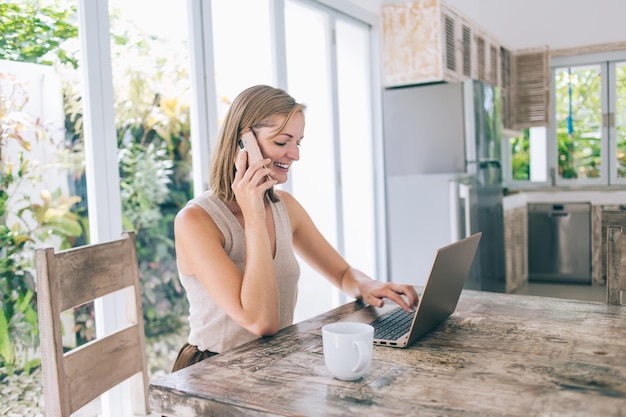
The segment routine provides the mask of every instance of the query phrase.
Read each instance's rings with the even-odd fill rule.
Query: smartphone
[[[256,137],[252,131],[248,131],[242,135],[239,141],[239,145],[241,149],[245,148],[248,153],[248,165],[252,164],[263,159]]]

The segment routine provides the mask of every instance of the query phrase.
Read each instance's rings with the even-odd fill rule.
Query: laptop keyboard
[[[371,324],[374,328],[374,339],[395,340],[402,336],[409,331],[415,312],[408,313],[401,308],[398,308],[388,312],[374,320]]]

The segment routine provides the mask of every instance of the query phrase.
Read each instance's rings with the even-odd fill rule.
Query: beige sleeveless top
[[[179,272],[180,281],[185,289],[189,305],[189,318],[190,332],[187,342],[202,351],[206,350],[219,353],[252,340],[258,337],[240,326],[221,309],[217,305],[196,277],[185,275]],[[293,250],[291,225],[286,207],[283,201],[270,204],[274,221],[276,238],[276,251],[274,262],[279,293],[280,329],[291,325],[296,301],[300,269]],[[237,219],[223,202],[210,190],[188,202],[202,207],[212,218],[224,237],[224,250],[243,273],[246,260],[246,243],[244,231]]]

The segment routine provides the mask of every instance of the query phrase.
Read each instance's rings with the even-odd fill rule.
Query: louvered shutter
[[[504,47],[500,47],[500,63],[501,67],[500,74],[500,80],[499,85],[501,89],[501,111],[502,125],[504,129],[513,130],[514,122],[512,112],[512,90],[511,85],[512,81],[511,78],[512,74],[511,67],[511,54],[509,50]]]
[[[473,30],[469,24],[462,24],[462,33],[461,37],[462,45],[462,72],[463,76],[468,78],[472,78],[474,73],[473,56]]]
[[[450,71],[456,72],[457,68],[456,55],[456,29],[455,31],[456,22],[454,18],[448,14],[444,14],[445,36],[445,57],[446,69]]]
[[[539,126],[547,126],[549,122],[549,99],[550,95],[549,88],[550,83],[549,70],[549,52],[546,48],[538,51],[516,52],[512,59],[512,89],[511,93],[512,101],[513,129],[520,129]]]
[[[477,52],[477,78],[482,81],[486,81],[487,68],[486,45],[487,43],[484,37],[480,35],[476,37]]]

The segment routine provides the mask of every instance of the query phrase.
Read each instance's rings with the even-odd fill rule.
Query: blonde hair
[[[239,94],[232,103],[226,115],[218,136],[218,142],[213,156],[210,170],[209,187],[222,201],[228,202],[236,200],[231,186],[234,180],[235,172],[235,162],[239,151],[238,140],[241,134],[247,130],[262,127],[273,126],[277,117],[284,117],[284,121],[276,130],[276,135],[281,133],[294,114],[305,111],[305,105],[298,103],[284,90],[265,85],[259,85],[248,88]],[[267,191],[268,197],[274,202],[278,201],[278,197],[274,194],[273,188]]]

